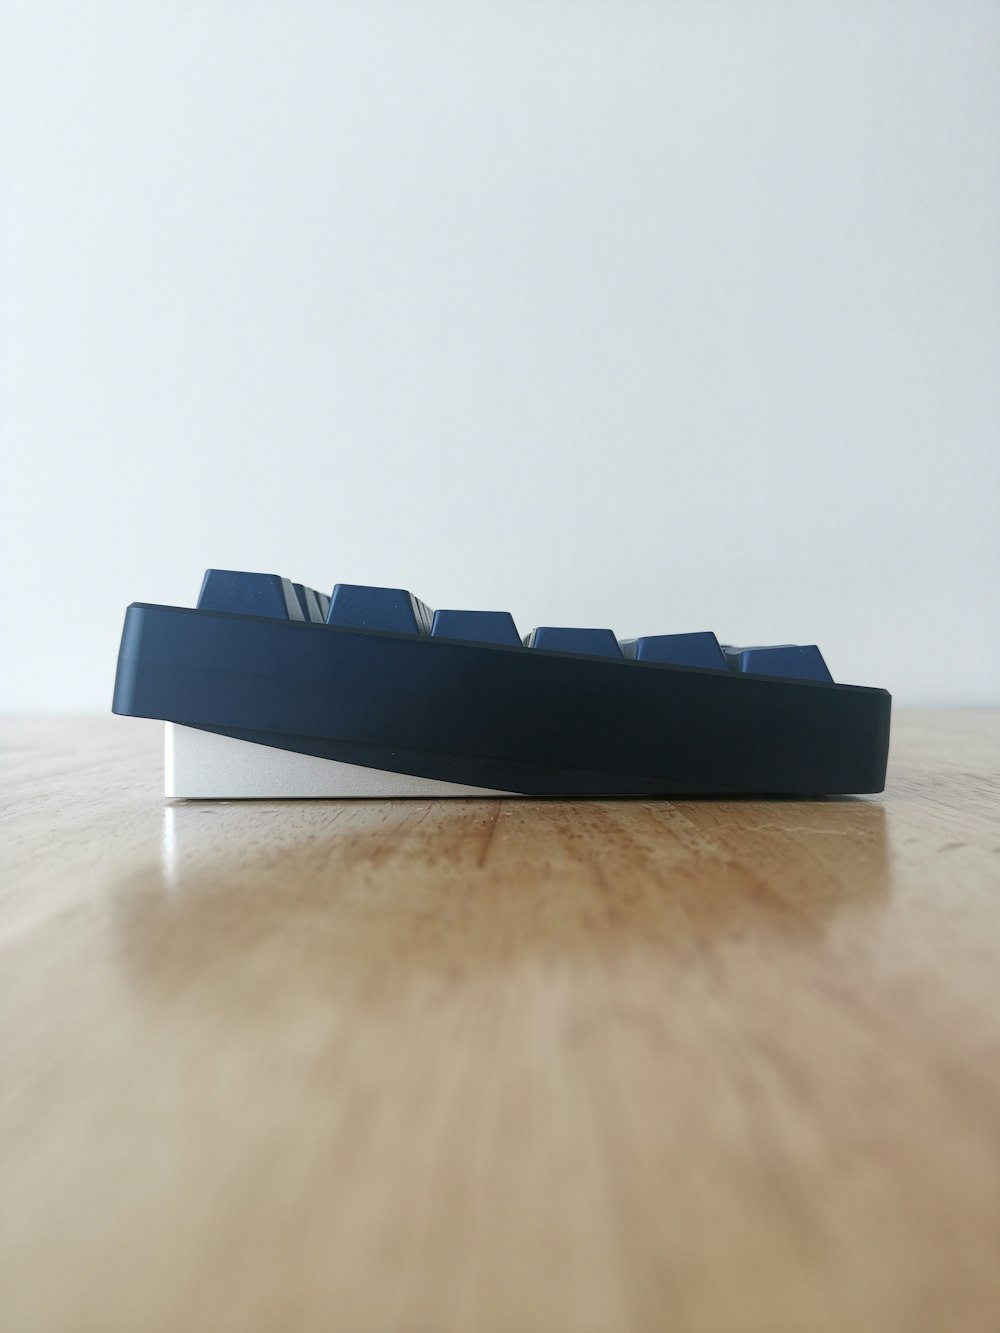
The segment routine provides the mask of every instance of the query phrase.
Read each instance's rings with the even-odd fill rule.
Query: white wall
[[[206,565],[276,571],[329,589],[336,580],[407,585],[433,605],[510,607],[519,623],[609,624],[621,633],[715,629],[730,642],[819,641],[838,680],[888,686],[902,703],[1000,703],[1000,233],[1000,5],[963,0],[599,2],[209,0],[26,0],[0,10],[2,160],[0,406],[3,434],[3,706],[39,710],[108,707],[122,611],[130,599],[192,604]]]

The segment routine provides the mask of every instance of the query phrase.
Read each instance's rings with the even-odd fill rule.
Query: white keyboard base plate
[[[515,793],[464,785],[361,766],[275,748],[168,722],[165,726],[165,797],[195,799],[421,798],[425,799],[509,796]]]

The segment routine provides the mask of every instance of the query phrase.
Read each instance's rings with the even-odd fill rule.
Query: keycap
[[[524,640],[525,646],[556,651],[620,658],[624,655],[611,629],[570,628],[561,627],[537,627]]]
[[[430,634],[432,612],[429,608],[406,590],[359,585],[337,584],[332,593],[326,619],[328,624],[345,628],[368,629],[407,634]]]
[[[213,569],[208,569],[205,575],[198,601],[198,609],[288,619],[300,621],[306,618],[293,586],[289,580],[276,575]]]
[[[483,643],[504,644],[521,647],[521,640],[514,621],[509,612],[438,610],[434,612],[430,635]]]
[[[715,634],[710,632],[647,636],[621,642],[621,647],[626,658],[676,666],[727,669],[728,664]]]
[[[321,592],[316,592],[317,599],[321,615],[321,619],[325,622],[327,617],[330,601],[329,596]]]
[[[325,619],[325,613],[321,610],[317,594],[314,590],[296,582],[293,586],[306,620],[312,623],[323,623]]]
[[[731,647],[727,645],[723,650],[730,668],[744,673],[770,675],[784,678],[817,681],[832,683],[833,679],[817,645],[784,645],[749,647]]]

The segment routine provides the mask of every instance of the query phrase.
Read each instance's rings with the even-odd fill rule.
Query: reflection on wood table
[[[899,715],[885,797],[811,802],[564,800],[163,804],[157,725],[113,719],[5,722],[2,947],[2,1326],[17,1333],[310,1330],[515,1333],[990,1331],[1000,1325],[1000,714],[970,713]]]

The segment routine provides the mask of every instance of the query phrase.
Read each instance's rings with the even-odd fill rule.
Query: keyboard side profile
[[[112,709],[119,714],[162,719],[167,725],[166,795],[180,797],[603,795],[823,795],[879,792],[884,785],[891,701],[884,690],[835,683],[814,645],[742,649],[719,645],[713,634],[656,635],[620,643],[610,631],[545,628],[522,638],[507,612],[433,611],[404,590],[338,585],[330,598],[275,576],[209,570],[198,609],[135,603],[126,612]]]

